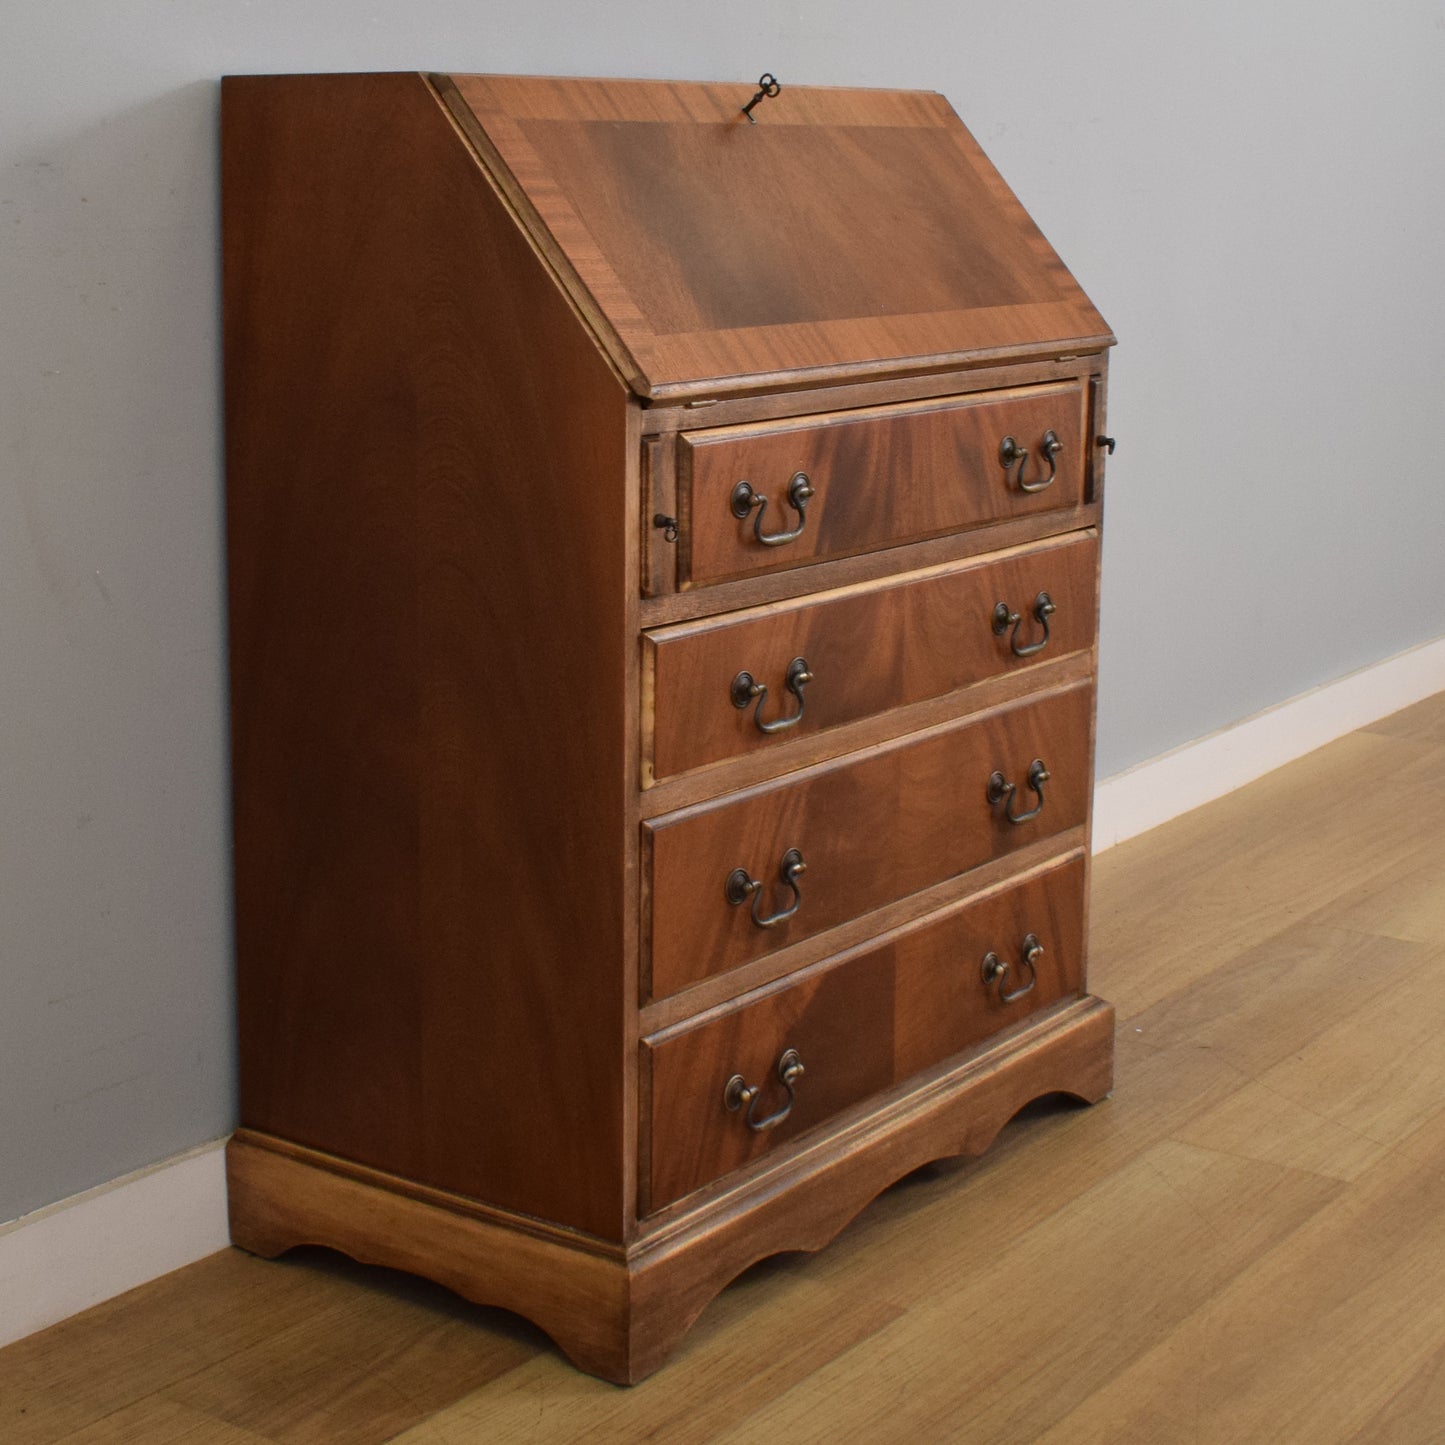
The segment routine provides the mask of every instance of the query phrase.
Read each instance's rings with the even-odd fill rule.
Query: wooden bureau
[[[824,1244],[881,1189],[931,1158],[980,1153],[1020,1106],[1051,1091],[1095,1101],[1112,1087],[1113,1011],[1086,991],[1085,957],[1107,328],[943,99],[933,94],[784,87],[743,114],[756,86],[398,74],[227,78],[223,90],[227,466],[241,1127],[228,1148],[233,1240],[265,1256],[308,1241],[421,1274],[535,1320],[581,1368],[624,1382],[655,1370],[710,1298],[759,1257]]]

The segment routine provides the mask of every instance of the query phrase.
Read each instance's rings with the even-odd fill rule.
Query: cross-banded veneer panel
[[[652,397],[731,389],[790,372],[821,379],[1029,349],[1078,352],[1111,343],[1106,324],[945,100],[934,93],[787,87],[747,118],[740,111],[755,86],[452,75],[434,78],[441,95],[489,162],[622,374],[640,395]]]

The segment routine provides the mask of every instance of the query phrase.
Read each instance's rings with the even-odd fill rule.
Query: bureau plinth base
[[[708,1302],[753,1262],[783,1251],[815,1251],[830,1241],[883,1189],[932,1159],[981,1155],[1009,1119],[1031,1100],[1056,1092],[1094,1103],[1111,1091],[1113,1075],[1113,1008],[1087,997],[1064,1006],[954,1069],[918,1082],[890,1102],[740,1179],[721,1182],[640,1226],[636,1239],[626,1247],[523,1218],[246,1129],[233,1136],[227,1151],[232,1241],[269,1258],[302,1244],[326,1245],[365,1263],[401,1269],[435,1280],[473,1302],[512,1310],[537,1324],[580,1369],[618,1383],[636,1383],[661,1366]]]

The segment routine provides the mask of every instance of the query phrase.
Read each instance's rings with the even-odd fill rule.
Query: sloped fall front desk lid
[[[935,93],[786,86],[747,117],[741,112],[755,85],[433,75],[432,82],[622,374],[641,397],[664,399],[1099,349],[1113,343],[1108,327],[945,100]]]

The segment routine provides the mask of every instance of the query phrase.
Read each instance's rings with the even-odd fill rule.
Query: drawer
[[[789,775],[780,781],[644,823],[650,861],[649,924],[652,995],[655,999],[811,936],[1085,821],[1090,793],[1091,683],[1083,682]],[[1041,760],[1049,775],[1036,791],[1027,782],[1034,762]],[[990,802],[990,779],[996,772],[1013,790]]]
[[[784,987],[773,989],[709,1019],[644,1041],[644,1061],[651,1078],[649,1208],[657,1209],[869,1097],[972,1048],[1013,1024],[1081,990],[1083,859],[1077,856],[1004,890],[939,912],[881,941],[872,941]],[[804,1071],[785,1085],[778,1065],[792,1050]],[[727,1086],[734,1077],[757,1094],[750,1098]]]
[[[1041,512],[1078,507],[1084,501],[1086,392],[1079,382],[1071,382],[684,433],[678,444],[678,499],[685,523],[679,543],[679,586],[696,585],[883,548]]]
[[[666,628],[645,634],[644,778],[648,783],[722,760],[784,745],[787,741],[955,691],[981,680],[1092,646],[1097,606],[1097,537],[1090,531],[1031,548],[717,618]]]

